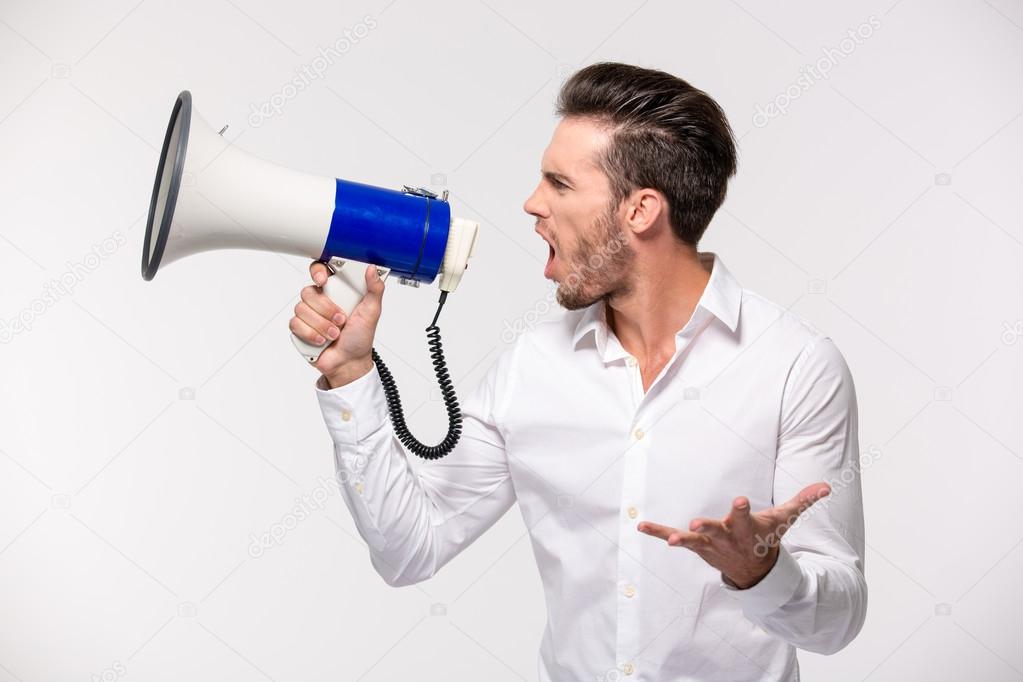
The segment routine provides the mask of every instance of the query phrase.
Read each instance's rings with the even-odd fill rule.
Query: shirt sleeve
[[[740,589],[722,579],[724,589],[739,601],[747,618],[768,632],[797,647],[822,654],[836,653],[853,640],[861,628],[866,615],[867,595],[864,568],[864,528],[858,445],[858,415],[854,384],[846,362],[830,337],[817,337],[804,348],[790,372],[783,396],[774,487],[774,504],[780,504],[792,498],[805,486],[823,480],[831,486],[831,493],[805,511],[781,538],[776,564],[762,580],[748,589]]]
[[[390,423],[384,391],[377,368],[348,384],[330,390],[322,376],[316,381],[316,394],[334,447],[336,474],[340,492],[362,538],[367,542],[373,567],[389,586],[404,586],[426,580],[494,524],[516,501],[510,476],[500,422],[514,370],[511,365],[514,346],[504,350],[475,389],[462,403],[462,432],[456,447],[444,458],[425,462],[418,473],[412,469]]]

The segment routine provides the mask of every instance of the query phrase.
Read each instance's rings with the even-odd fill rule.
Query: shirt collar
[[[713,252],[698,252],[698,258],[705,268],[710,268],[711,276],[698,302],[692,317],[686,325],[676,333],[676,337],[681,336],[695,325],[703,321],[708,314],[722,322],[731,332],[735,332],[738,324],[742,294],[742,287],[725,266],[720,256]],[[610,330],[606,317],[606,305],[604,301],[599,301],[586,308],[577,322],[573,336],[574,347],[590,332],[594,332],[597,346],[602,355],[606,356],[607,343]],[[617,343],[618,349],[613,355],[624,357],[627,353]],[[609,361],[615,357],[604,357]]]

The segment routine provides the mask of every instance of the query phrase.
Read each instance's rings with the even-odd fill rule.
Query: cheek
[[[570,222],[562,222],[557,224],[557,228],[555,232],[555,244],[559,251],[565,254],[573,253],[577,243],[575,228]]]
[[[552,231],[556,238],[555,245],[562,251],[569,253],[576,253],[581,241],[586,240],[592,241],[598,234],[596,226],[598,219],[606,209],[606,200],[602,198],[598,199],[589,194],[574,191],[562,194],[552,193],[549,199],[550,214]]]
[[[571,210],[564,206],[556,213],[552,212],[552,218],[554,218],[554,232],[560,246],[565,247],[574,246],[577,242],[580,235],[585,233],[586,226],[585,217],[577,210]]]
[[[576,253],[587,244],[592,243],[594,238],[594,227],[589,217],[581,217],[568,223],[565,229],[561,231],[562,235],[562,242],[565,247],[572,252]]]

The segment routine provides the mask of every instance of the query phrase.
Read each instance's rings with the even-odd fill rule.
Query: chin
[[[602,299],[604,297],[599,294],[594,295],[581,289],[571,289],[560,283],[556,292],[556,299],[559,304],[567,310],[579,310],[585,308]]]

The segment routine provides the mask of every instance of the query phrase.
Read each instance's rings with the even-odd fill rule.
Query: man
[[[864,544],[855,391],[848,367],[831,339],[794,315],[740,286],[717,254],[697,251],[697,243],[723,201],[737,162],[733,136],[722,110],[708,95],[667,73],[605,62],[582,69],[564,84],[557,104],[561,119],[542,158],[540,184],[524,205],[550,249],[544,276],[558,283],[557,300],[570,312],[521,335],[503,352],[464,406],[464,432],[454,452],[413,474],[388,421],[384,393],[370,354],[385,287],[371,266],[366,273],[369,294],[353,311],[341,311],[315,286],[305,287],[290,329],[310,342],[337,339],[318,360],[317,394],[332,438],[345,501],[369,547],[372,565],[390,586],[408,585],[431,577],[518,501],[542,578],[549,613],[538,664],[540,680],[797,680],[796,647],[827,654],[840,650],[858,634],[865,616]],[[314,263],[313,280],[322,285],[326,269]]]

